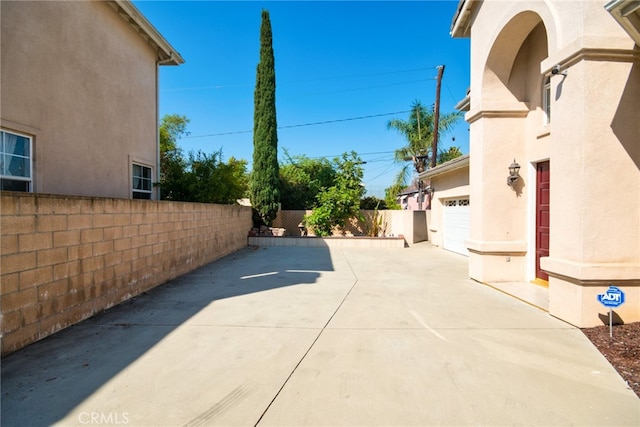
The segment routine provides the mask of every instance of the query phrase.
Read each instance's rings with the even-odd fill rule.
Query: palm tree
[[[433,137],[434,111],[423,106],[417,99],[411,106],[409,120],[393,119],[387,123],[387,129],[394,129],[406,138],[408,144],[394,151],[394,157],[396,162],[404,164],[396,179],[396,184],[403,187],[407,184],[410,172],[410,166],[407,162],[411,161],[416,172],[419,173],[427,169],[430,163],[431,149]],[[441,115],[439,119],[439,135],[445,134],[451,130],[458,119],[463,115],[460,111],[447,114]]]
[[[454,147],[450,147],[446,150],[440,150],[438,154],[437,163],[441,164],[454,159],[462,156],[463,155],[459,147],[453,146]]]

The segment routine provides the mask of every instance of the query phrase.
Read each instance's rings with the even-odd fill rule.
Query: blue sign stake
[[[609,308],[610,332],[610,338],[612,338],[612,309],[621,305],[625,302],[625,295],[623,291],[616,287],[610,286],[604,294],[598,294],[597,298],[600,303]]]

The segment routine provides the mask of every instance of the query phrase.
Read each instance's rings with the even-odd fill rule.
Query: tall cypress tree
[[[276,85],[271,25],[268,11],[263,9],[260,36],[260,60],[257,67],[256,84],[254,94],[254,117],[253,140],[254,147],[253,158],[253,171],[251,175],[250,194],[252,205],[260,221],[270,226],[277,213],[280,199],[279,176],[279,168],[277,156],[277,131],[275,93]]]

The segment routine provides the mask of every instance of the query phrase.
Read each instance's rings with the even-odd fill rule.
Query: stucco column
[[[519,105],[497,108],[487,108],[469,111],[466,118],[471,124],[470,159],[471,233],[467,246],[469,250],[469,272],[471,278],[484,282],[524,281],[526,246],[526,230],[527,204],[523,189],[529,184],[522,176],[514,186],[507,186],[508,167],[514,159],[524,160],[526,135],[524,123],[529,110]]]
[[[554,76],[553,105],[551,139],[551,223],[550,256],[541,260],[541,265],[550,275],[550,313],[578,326],[592,326],[603,323],[598,314],[607,314],[608,310],[597,301],[596,295],[603,292],[609,285],[620,286],[627,294],[627,302],[616,311],[625,322],[640,320],[640,144],[640,56],[637,51],[608,51],[595,52],[582,49],[569,63],[567,76]]]

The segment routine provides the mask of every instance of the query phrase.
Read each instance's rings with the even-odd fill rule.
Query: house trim
[[[471,13],[477,0],[460,0],[450,29],[450,35],[453,37],[470,37],[471,19]]]
[[[473,252],[483,254],[527,254],[527,241],[491,241],[485,240],[481,241],[472,239],[467,240],[467,248]]]
[[[421,173],[419,176],[419,180],[423,180],[465,167],[469,167],[469,155],[467,154],[456,158],[442,164],[426,171]]]
[[[552,276],[575,279],[579,281],[626,280],[637,281],[640,276],[640,264],[632,263],[581,263],[553,257],[541,258],[541,266]]]
[[[160,65],[179,65],[185,62],[181,56],[141,13],[129,0],[112,0],[107,2],[139,35],[157,52]]]
[[[597,38],[590,36],[576,38],[564,48],[552,54],[546,59],[541,62],[540,69],[540,74],[545,75],[550,74],[554,66],[560,65],[561,69],[565,69],[583,60],[621,62],[633,62],[640,59],[640,51],[629,48],[628,41],[623,38]]]
[[[471,100],[469,94],[468,94],[454,106],[454,109],[458,111],[469,111],[470,107]]]
[[[0,171],[0,178],[4,181],[15,181],[28,183],[28,189],[24,192],[33,193],[34,191],[35,184],[34,173],[34,135],[1,127],[0,126],[0,131],[6,134],[10,134],[24,138],[28,138],[29,142],[29,152],[28,156],[23,155],[18,155],[14,153],[5,153],[4,148],[0,149],[0,153],[4,156],[8,155],[12,157],[20,157],[28,159],[29,169],[29,174],[27,177],[20,175],[4,175],[4,171]]]
[[[470,124],[482,118],[525,118],[530,113],[530,109],[524,108],[520,109],[516,108],[511,108],[505,105],[501,106],[489,105],[488,106],[470,110],[465,116],[465,120]],[[501,107],[503,108],[496,108]]]
[[[604,7],[625,30],[635,42],[640,47],[640,3],[636,0],[614,0],[607,3]]]
[[[0,127],[6,128],[8,130],[12,129],[19,132],[25,133],[36,136],[40,131],[40,129],[27,125],[10,120],[5,118],[0,118]]]

